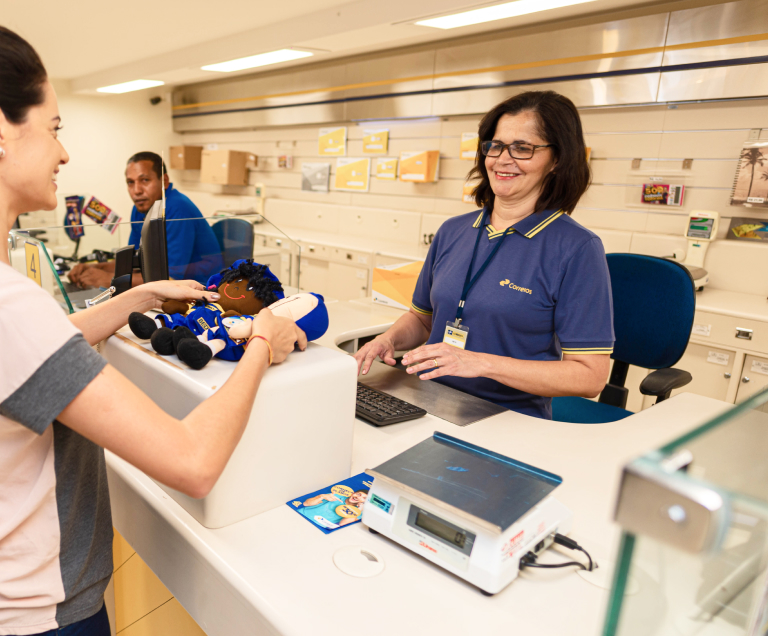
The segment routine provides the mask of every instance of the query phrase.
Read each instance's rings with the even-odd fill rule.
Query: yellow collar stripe
[[[479,227],[481,223],[484,213],[482,210],[474,223],[472,227],[475,228]]]
[[[546,219],[526,233],[525,235],[527,238],[531,238],[534,236],[555,220],[564,214],[563,210],[559,210],[551,215]]]

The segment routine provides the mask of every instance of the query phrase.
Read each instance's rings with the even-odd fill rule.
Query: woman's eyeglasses
[[[535,145],[515,142],[510,144],[505,144],[499,141],[492,140],[482,142],[481,147],[482,152],[485,156],[492,157],[499,157],[503,152],[506,149],[512,159],[518,159],[523,160],[532,158],[537,148],[554,147],[554,144],[539,145]]]

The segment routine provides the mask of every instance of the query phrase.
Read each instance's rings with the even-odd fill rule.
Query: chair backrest
[[[224,267],[228,267],[237,260],[253,258],[254,238],[252,223],[244,219],[227,218],[212,224],[212,229],[220,246],[224,263]]]
[[[678,263],[665,259],[637,254],[614,253],[606,255],[610,273],[613,299],[614,325],[616,340],[612,358],[634,365],[650,369],[670,368],[681,358],[687,346],[693,323],[695,307],[695,290],[693,281],[687,269]]]

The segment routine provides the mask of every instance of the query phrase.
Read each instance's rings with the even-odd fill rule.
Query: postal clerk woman
[[[610,280],[601,239],[569,217],[591,181],[579,113],[570,100],[554,92],[525,92],[500,103],[484,116],[479,127],[480,151],[471,175],[481,180],[474,193],[480,210],[446,220],[436,234],[415,289],[411,309],[388,330],[356,352],[357,365],[364,375],[376,357],[393,366],[395,351],[412,349],[402,358],[410,373],[420,373],[421,380],[432,380],[528,415],[552,419],[551,397],[560,396],[596,397],[606,382],[614,339]]]

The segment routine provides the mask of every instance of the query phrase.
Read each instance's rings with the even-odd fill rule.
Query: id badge
[[[469,328],[465,325],[456,326],[455,321],[447,321],[444,335],[443,342],[450,345],[461,349],[465,349],[468,337]]]

